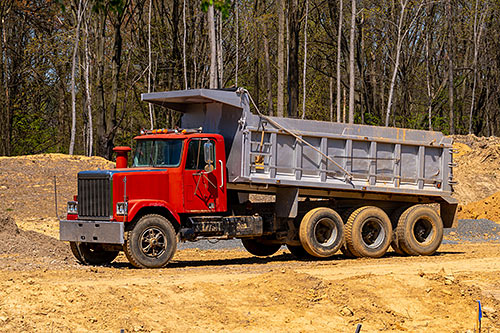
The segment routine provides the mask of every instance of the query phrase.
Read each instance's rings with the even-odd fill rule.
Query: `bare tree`
[[[152,60],[151,39],[151,22],[152,4],[152,0],[149,1],[148,16],[148,85],[147,89],[149,94],[151,91],[151,86],[152,66]],[[152,103],[148,103],[148,107],[150,119],[150,125],[151,131],[154,127],[154,114],[153,105]]]
[[[277,6],[278,20],[278,41],[277,78],[277,117],[283,117],[284,111],[284,72],[285,68],[284,59],[284,45],[285,23],[285,0],[276,1]]]
[[[272,116],[273,114],[273,106],[272,89],[272,85],[271,70],[270,61],[269,42],[267,22],[263,22],[263,35],[264,51],[264,55],[266,75],[266,80],[267,100],[268,114]]]
[[[239,61],[239,11],[238,0],[236,0],[235,3],[235,32],[235,61],[235,86],[238,87],[238,81]]]
[[[301,18],[302,14],[300,9],[298,0],[289,0],[288,7],[288,45],[289,49],[288,58],[288,82],[287,86],[288,90],[288,116],[296,119],[298,114],[299,94],[299,36],[301,24]]]
[[[93,129],[92,106],[92,98],[90,80],[90,72],[91,68],[90,63],[90,54],[88,44],[88,38],[89,34],[88,29],[88,20],[86,20],[84,25],[85,31],[84,29],[85,35],[84,42],[85,64],[84,70],[85,82],[86,96],[87,116],[88,120],[87,133],[87,156],[93,156]]]
[[[184,84],[184,89],[188,89],[187,69],[186,60],[186,33],[187,35],[186,29],[187,31],[186,24],[186,0],[184,0],[183,3],[183,64]]]
[[[351,12],[350,40],[349,49],[349,69],[350,67],[349,74],[350,79],[349,82],[349,123],[354,123],[355,94],[355,44],[356,14],[356,0],[351,0],[352,5]]]
[[[329,98],[330,106],[329,104],[330,110],[330,120],[332,123],[333,119],[333,78],[331,75],[329,78]]]
[[[478,4],[479,0],[476,0],[475,3],[474,17],[473,34],[473,44],[474,48],[473,65],[473,78],[472,95],[472,99],[470,108],[469,121],[469,128],[468,133],[472,134],[473,113],[475,106],[475,93],[477,82],[477,67],[478,60],[479,46],[484,26],[484,21],[488,8],[486,3],[485,8],[481,8],[481,14],[478,21]]]
[[[451,5],[451,0],[447,0],[446,6],[447,22],[448,28],[447,35],[447,39],[448,73],[448,85],[449,107],[449,122],[450,134],[455,134],[454,113],[454,66],[453,62],[454,58],[454,45],[453,22],[453,9]]]
[[[80,36],[80,29],[81,23],[83,16],[84,11],[88,1],[79,0],[77,10],[76,16],[75,39],[74,43],[72,60],[71,81],[72,103],[72,117],[71,136],[69,150],[69,154],[73,155],[74,151],[76,132],[76,84],[75,80],[77,63],[77,58]]]
[[[307,31],[308,17],[309,9],[308,0],[305,1],[306,10],[305,17],[304,38],[304,53],[303,74],[303,91],[302,112],[302,119],[305,119],[306,107],[306,81],[307,59]]]
[[[404,39],[410,30],[419,15],[421,7],[423,6],[424,2],[421,2],[409,26],[405,30],[404,23],[406,14],[406,10],[409,4],[409,0],[400,0],[400,13],[397,28],[396,52],[393,71],[390,84],[389,93],[387,104],[385,126],[388,126],[390,117],[393,97],[396,78],[398,72],[400,60],[402,44]]]
[[[222,30],[222,13],[218,12],[217,19],[218,24],[217,33],[217,57],[218,79],[218,88],[222,88],[223,86],[223,77],[224,73],[223,68],[223,50],[222,45],[223,39]]]
[[[337,102],[337,122],[341,122],[341,39],[342,35],[343,15],[343,0],[340,0],[339,13],[338,31],[337,44],[337,66],[336,70],[337,82],[337,94],[336,98]]]
[[[208,20],[209,32],[210,54],[210,74],[209,89],[217,89],[217,52],[216,37],[215,26],[214,7],[212,3],[208,7]]]

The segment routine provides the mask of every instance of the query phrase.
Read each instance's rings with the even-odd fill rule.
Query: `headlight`
[[[69,201],[67,205],[67,213],[70,214],[78,214],[78,202],[74,201]]]
[[[127,215],[128,211],[128,203],[126,202],[118,202],[116,205],[116,215]]]

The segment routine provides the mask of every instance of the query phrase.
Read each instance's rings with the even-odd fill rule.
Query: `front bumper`
[[[65,241],[113,244],[124,244],[124,222],[95,221],[83,220],[60,220],[59,228],[60,230],[60,240]]]

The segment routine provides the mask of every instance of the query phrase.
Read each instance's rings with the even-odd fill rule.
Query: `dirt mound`
[[[0,216],[0,268],[11,270],[20,270],[46,268],[55,268],[68,267],[68,265],[74,265],[75,261],[71,254],[67,244],[61,242],[56,239],[34,231],[25,231],[18,228],[14,220],[10,217],[4,217]]]
[[[487,219],[495,222],[500,223],[500,192],[498,192],[484,199],[474,202],[469,203],[465,205],[459,207],[457,218],[460,219]]]
[[[66,203],[76,193],[77,183],[76,176],[79,171],[111,168],[115,164],[99,157],[72,156],[61,154],[42,154],[35,155],[12,157],[0,157],[0,212],[6,212],[17,221],[27,218],[46,218],[55,216],[54,203],[54,176],[56,176],[57,182],[59,209],[58,213],[64,216]]]
[[[454,148],[459,152],[454,155],[454,162],[458,165],[454,170],[454,179],[459,183],[453,187],[455,191],[454,196],[458,199],[461,204],[465,204],[483,199],[500,191],[500,138],[496,137],[477,137],[473,135],[457,135],[452,137],[454,141]]]
[[[67,201],[75,195],[77,182],[76,176],[79,171],[111,168],[115,164],[100,157],[71,156],[62,154],[44,154],[36,155],[9,157],[0,157],[0,212],[8,213],[21,227],[20,222],[28,218],[55,218],[54,203],[54,176],[56,176],[59,208],[58,212],[60,216],[64,215]]]

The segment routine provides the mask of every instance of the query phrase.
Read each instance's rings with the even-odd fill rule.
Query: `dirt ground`
[[[169,268],[153,270],[132,269],[121,255],[112,267],[87,267],[70,265],[66,268],[50,269],[0,270],[0,326],[7,332],[30,331],[107,331],[118,332],[122,329],[128,332],[219,331],[240,332],[244,331],[353,332],[358,323],[362,324],[362,332],[384,331],[441,332],[472,332],[475,324],[476,300],[482,300],[484,314],[482,326],[490,332],[500,332],[500,244],[443,245],[437,255],[430,257],[402,257],[390,255],[380,259],[344,259],[340,256],[331,260],[297,261],[285,250],[269,258],[256,258],[240,250],[201,251],[196,249],[179,251]]]
[[[36,331],[46,332],[87,331],[127,332],[228,331],[354,332],[357,324],[362,324],[362,332],[384,331],[447,332],[473,332],[478,299],[483,303],[483,331],[500,332],[500,242],[466,243],[454,232],[453,243],[443,245],[435,256],[427,257],[403,257],[391,252],[381,259],[346,259],[339,255],[329,260],[298,261],[283,247],[276,255],[266,258],[257,258],[240,249],[211,250],[185,249],[177,252],[168,268],[153,270],[133,269],[121,254],[110,267],[83,266],[76,263],[67,244],[57,241],[58,231],[53,202],[53,176],[57,174],[59,215],[63,215],[66,201],[76,192],[76,174],[78,170],[105,168],[114,165],[104,159],[52,154],[0,159],[0,331],[5,332]],[[481,200],[500,190],[500,184],[477,191],[467,178],[463,178],[456,195],[467,203]],[[461,147],[470,157],[480,161],[484,156],[474,151],[475,138],[464,138],[472,148]],[[494,172],[480,177],[493,177]]]

